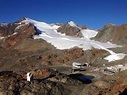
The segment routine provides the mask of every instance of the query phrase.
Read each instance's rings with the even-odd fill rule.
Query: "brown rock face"
[[[50,64],[54,65],[63,64],[69,61],[71,61],[75,59],[77,59],[84,55],[84,51],[82,49],[78,48],[72,48],[72,49],[60,51],[58,53],[58,51],[54,53],[55,52],[48,52],[43,54],[42,57],[43,61],[42,59],[42,64],[47,64],[52,65]]]
[[[127,43],[127,24],[123,24],[123,25],[118,26],[114,32],[115,32],[115,33],[112,38],[111,41],[113,43],[122,44],[126,45]]]
[[[0,73],[0,81],[4,81],[8,79],[8,78],[12,79],[16,79],[21,78],[21,76],[15,73],[12,72],[14,71],[3,71],[1,72]]]
[[[60,26],[62,27],[58,28],[58,32],[61,32],[63,35],[64,33],[69,36],[79,37],[83,37],[82,33],[81,33],[79,28],[70,26],[69,24],[61,24]]]
[[[70,77],[65,74],[59,73],[58,73],[53,77],[47,79],[54,82],[55,82],[68,83],[66,84],[78,85],[82,84],[82,82],[76,79],[74,79]]]
[[[36,79],[44,79],[56,74],[57,72],[52,69],[45,68],[41,69],[37,69],[30,72],[33,74],[33,78]],[[28,72],[24,72],[20,74],[22,77],[22,78],[26,79],[27,75],[26,77],[27,73]]]
[[[5,36],[3,37],[10,35],[14,33],[14,29],[19,25],[13,24],[8,24],[4,25],[0,25],[0,36]]]
[[[40,69],[33,71],[33,76],[36,75],[40,77],[41,78],[34,77],[34,79],[29,82],[24,78],[23,80],[23,78],[23,74],[25,78],[25,73],[19,74],[11,72],[13,71],[8,71],[0,72],[0,94],[3,95],[77,95],[77,93],[79,93],[77,89],[80,89],[80,92],[83,86],[80,87],[81,84],[82,86],[82,82],[81,80],[74,78],[77,76],[73,77],[72,77],[68,75],[62,73],[56,72],[55,72],[51,69]],[[46,75],[50,75],[53,72],[54,74],[49,77],[49,76]],[[22,77],[16,77],[18,76],[22,76]],[[46,77],[41,77],[44,76]],[[73,75],[75,75],[74,73]]]
[[[93,91],[90,95],[127,95],[127,81],[126,77],[127,73],[126,74],[127,70],[120,72],[113,75],[111,75],[103,76],[102,79],[93,83],[92,82],[91,89],[89,89],[89,92],[91,92],[92,87],[94,89],[94,93]]]
[[[97,40],[102,41],[100,42],[105,42],[109,41],[116,44],[125,45],[127,44],[127,24],[122,24],[124,25],[117,26],[110,24],[107,25],[102,29],[100,31],[94,39]]]
[[[74,59],[78,58],[84,55],[84,51],[82,49],[78,48],[73,48],[69,50],[64,50],[64,54],[67,56],[69,57],[67,58]]]
[[[111,24],[109,24],[105,25],[100,31],[99,29],[99,33],[95,36],[97,37],[94,37],[94,40],[98,40],[102,42],[105,42],[110,41],[110,40],[114,34],[114,32],[116,28],[116,26]]]
[[[34,81],[29,82],[23,79],[18,78],[20,79],[18,79],[16,78],[17,74],[15,73],[13,73],[9,71],[7,73],[7,71],[5,72],[0,72],[0,95],[70,95],[70,93],[71,93],[69,89],[65,88],[65,86],[59,83],[54,82],[40,79],[32,80]]]
[[[32,36],[35,32],[36,31],[34,27],[34,26],[28,24],[26,25],[22,25],[20,26],[20,25],[16,27],[20,27],[18,28],[16,29],[15,25],[10,26],[11,30],[8,31],[9,28],[8,28],[4,30],[5,29],[0,29],[1,32],[2,30],[2,33],[5,33],[1,35],[6,35],[4,39],[2,40],[1,40],[0,44],[1,42],[1,47],[7,49],[11,48],[19,44],[25,40],[31,37],[32,37]]]
[[[33,77],[35,78],[39,78],[43,79],[55,74],[55,71],[51,69],[41,69],[39,70],[40,69],[33,71]]]

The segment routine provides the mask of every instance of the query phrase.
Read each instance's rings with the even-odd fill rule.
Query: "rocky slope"
[[[104,42],[110,41],[110,42],[121,45],[126,45],[127,43],[127,25],[125,24],[119,25],[121,26],[116,26],[112,24],[106,24],[108,25],[104,26],[105,27],[101,29],[94,39],[97,40]]]
[[[4,36],[3,40],[0,41],[1,47],[4,49],[8,49],[12,47],[12,48],[17,45],[21,43],[27,39],[31,37],[32,37],[32,36],[36,31],[34,27],[34,26],[27,24],[29,25],[18,25],[15,23],[11,24],[6,25],[8,26],[4,26],[0,27],[1,32],[0,33],[2,34],[0,34],[3,38]]]
[[[30,23],[22,22],[27,18],[22,18],[22,19],[10,24],[1,23],[0,26],[0,95],[58,95],[126,95],[126,71],[121,71],[115,72],[106,68],[115,65],[125,65],[127,61],[126,55],[123,59],[110,62],[104,59],[104,58],[112,53],[112,51],[115,56],[115,53],[127,53],[126,39],[127,25],[125,24],[118,26],[113,25],[109,24],[100,29],[97,35],[91,39],[107,43],[109,41],[116,44],[122,45],[122,47],[118,47],[108,50],[103,47],[99,44],[100,48],[91,47],[87,50],[83,50],[82,46],[88,46],[84,44],[80,44],[80,48],[77,46],[67,49],[60,50],[51,43],[41,38],[39,39],[34,39],[34,37],[39,35],[42,36],[45,36],[40,34],[43,32],[51,37],[48,38],[53,37],[53,31],[61,33],[67,35],[67,38],[63,38],[69,41],[71,37],[76,37],[76,40],[83,39],[88,39],[79,42],[90,41],[85,44],[91,44],[90,38],[84,38],[88,33],[91,37],[91,30],[85,31],[81,29],[88,29],[85,27],[77,25],[73,22],[71,22],[64,24],[49,25],[45,23],[37,29],[34,24]],[[76,72],[73,72],[72,67],[72,62],[88,63],[90,67],[85,67],[85,66],[80,69],[76,69]],[[30,82],[26,81],[26,73],[32,71],[34,80]],[[39,31],[43,26],[45,31]],[[91,43],[97,46],[98,44],[93,42]],[[68,45],[68,43],[61,43],[61,45],[66,44]],[[48,27],[47,31],[44,27]],[[86,33],[83,34],[83,32],[88,32]],[[48,35],[48,33],[52,33],[50,34]],[[64,36],[59,36],[62,37]]]
[[[70,94],[70,90],[66,88],[65,88],[64,84],[57,83],[50,81],[42,79],[44,80],[40,80],[38,79],[31,81],[33,82],[28,82],[24,79],[18,76],[21,76],[17,74],[12,72],[7,71],[5,72],[0,72],[0,94],[3,95],[43,95],[41,94],[46,95],[57,95],[55,94],[62,95],[68,95]]]
[[[65,33],[66,35],[68,35],[68,36],[74,36],[74,37],[83,37],[82,33],[81,33],[81,29],[86,29],[86,27],[84,26],[81,27],[79,26],[79,27],[75,27],[69,24],[69,23],[73,23],[76,26],[76,24],[73,22],[71,21],[69,23],[66,24],[57,24],[61,26],[58,28],[58,32]],[[80,29],[80,28],[82,28]],[[79,27],[80,27],[80,28]]]

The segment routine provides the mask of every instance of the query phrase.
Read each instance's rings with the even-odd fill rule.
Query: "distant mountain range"
[[[33,20],[25,17],[13,23],[8,24],[4,23],[1,23],[0,26],[0,43],[1,49],[7,49],[18,48],[28,39],[42,39],[53,46],[57,49],[63,50],[66,49],[70,49],[76,47],[81,48],[84,50],[89,50],[94,48],[96,49],[100,49],[108,51],[111,55],[116,57],[115,59],[105,58],[104,59],[112,61],[122,59],[124,58],[125,54],[117,53],[117,57],[114,52],[108,49],[108,48],[112,48],[121,47],[120,45],[126,45],[127,43],[127,25],[125,24],[118,26],[112,25],[114,24],[109,24],[105,25],[102,29],[98,30],[92,30],[88,28],[85,26],[81,26],[76,24],[72,21],[69,22],[65,24],[48,24],[44,22],[41,22]]]

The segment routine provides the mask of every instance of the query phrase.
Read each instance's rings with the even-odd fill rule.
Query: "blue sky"
[[[5,22],[10,23],[18,20],[25,16],[26,17],[37,20],[42,21],[49,23],[65,23],[71,20],[75,22],[80,25],[84,25],[88,27],[89,28],[97,29],[102,28],[105,24],[109,23],[113,23],[117,25],[123,24],[127,23],[127,0],[0,0],[0,22]]]

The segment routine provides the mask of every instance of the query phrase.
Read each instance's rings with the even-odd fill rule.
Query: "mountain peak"
[[[105,27],[116,26],[115,24],[109,23],[104,26]]]
[[[77,26],[73,21],[69,21],[68,24],[73,27],[77,27]]]
[[[27,17],[23,17],[15,22],[13,23],[19,23],[23,21],[29,19]]]
[[[28,18],[26,17],[22,17],[21,20],[26,20]]]
[[[24,17],[23,17],[18,21],[23,21],[28,19],[30,18]]]

